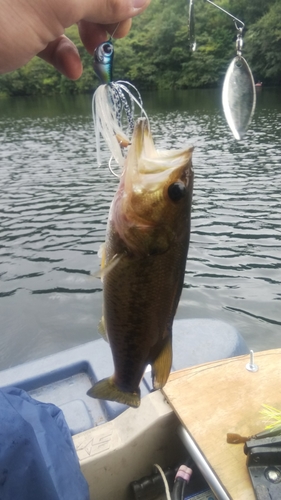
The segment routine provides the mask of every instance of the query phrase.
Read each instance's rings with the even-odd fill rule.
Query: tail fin
[[[123,391],[117,387],[112,377],[103,379],[95,384],[87,393],[88,396],[99,399],[105,400],[114,401],[128,405],[135,408],[139,407],[140,403],[140,390],[132,393]]]

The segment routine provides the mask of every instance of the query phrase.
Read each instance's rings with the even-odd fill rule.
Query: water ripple
[[[39,101],[17,100],[0,103],[0,174],[0,315],[1,319],[0,368],[40,356],[96,338],[102,303],[101,282],[93,276],[99,267],[98,250],[104,240],[109,206],[118,182],[105,167],[98,169],[96,165],[94,135],[89,97],[43,99]],[[195,177],[191,241],[178,317],[211,317],[225,320],[238,328],[252,349],[281,347],[280,327],[281,243],[281,148],[280,105],[278,95],[262,91],[251,128],[244,141],[238,143],[230,135],[220,109],[218,94],[212,91],[190,91],[176,94],[168,99],[152,93],[147,95],[147,107],[157,148],[195,146],[193,158]]]

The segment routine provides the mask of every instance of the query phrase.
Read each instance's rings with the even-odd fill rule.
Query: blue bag
[[[78,459],[68,426],[65,421],[62,411],[53,404],[47,404],[34,400],[23,390],[16,388],[0,389],[0,500],[89,500],[89,491],[87,482],[81,472]]]

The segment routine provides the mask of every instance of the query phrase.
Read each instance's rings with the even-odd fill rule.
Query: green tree
[[[271,85],[281,85],[281,5],[280,1],[276,1],[270,8],[267,13],[248,29],[246,40],[247,44],[247,51],[246,53],[254,75],[257,79],[265,82]]]

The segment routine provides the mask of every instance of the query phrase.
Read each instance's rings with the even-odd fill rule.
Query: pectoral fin
[[[101,267],[98,272],[92,273],[92,276],[96,278],[101,278],[103,281],[103,279],[111,270],[115,268],[115,266],[119,263],[123,256],[123,254],[115,254],[110,261],[106,264],[105,263],[105,259],[102,255],[102,260]]]
[[[101,260],[101,268],[102,270],[105,266],[106,258],[106,246],[105,242],[101,244],[99,249],[98,252],[98,256]]]
[[[166,383],[170,373],[172,362],[172,339],[170,335],[166,340],[166,341],[160,353],[157,357],[152,364],[152,377],[153,385],[154,389],[161,389]]]
[[[87,393],[88,396],[99,399],[119,402],[136,408],[140,406],[140,391],[134,392],[133,393],[122,391],[115,383],[112,377],[101,380],[94,385]]]

